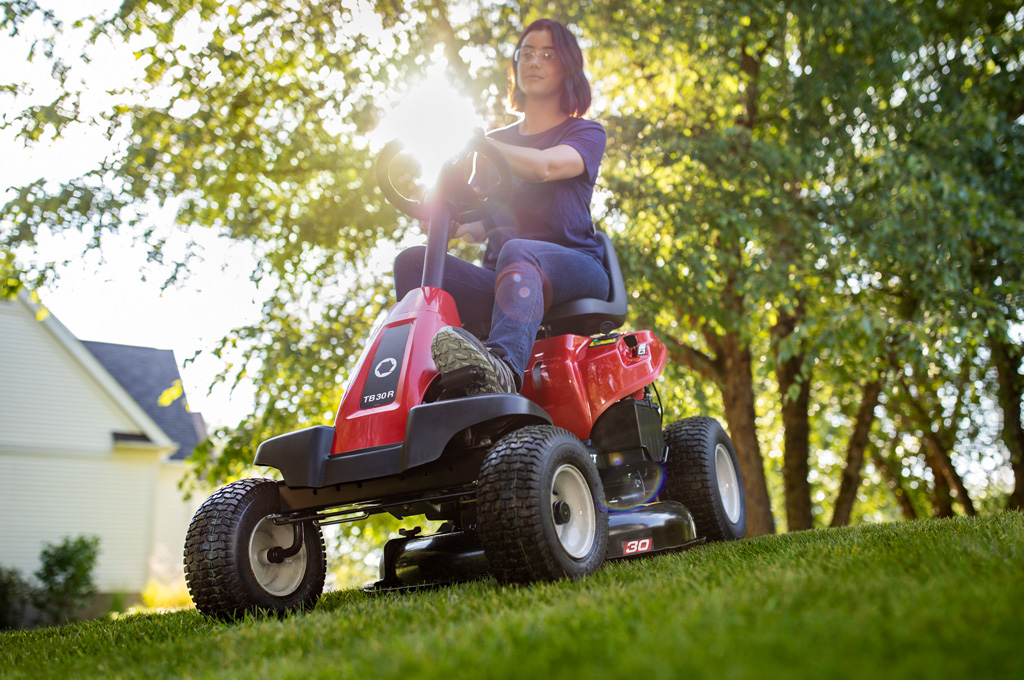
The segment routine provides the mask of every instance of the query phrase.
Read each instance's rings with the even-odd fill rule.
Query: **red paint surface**
[[[332,455],[403,442],[409,410],[420,404],[430,383],[437,374],[430,350],[431,340],[441,327],[461,324],[454,301],[447,292],[434,288],[421,288],[411,292],[391,309],[386,320],[376,331],[361,356],[337,414]],[[542,407],[552,418],[555,425],[565,428],[581,439],[589,438],[593,423],[612,404],[628,396],[642,397],[643,388],[659,376],[666,361],[666,347],[649,331],[636,331],[608,341],[573,335],[564,335],[537,341],[527,367],[522,394]],[[378,407],[360,408],[360,401],[373,358],[384,332],[389,328],[406,324],[412,325],[403,358],[402,371],[394,401]],[[630,335],[637,341],[633,348],[625,341]]]
[[[613,403],[628,396],[642,394],[642,388],[660,375],[666,360],[666,347],[649,331],[636,331],[619,337],[612,342],[604,344],[584,336],[566,335],[540,340],[534,345],[534,353],[527,367],[522,394],[541,406],[552,417],[555,424],[568,430],[581,439],[589,438],[593,423]],[[626,336],[636,337],[638,347],[644,347],[646,354],[640,354],[626,343]],[[535,375],[540,378],[539,385],[534,384]]]
[[[378,328],[361,356],[345,393],[335,421],[335,433],[332,454],[397,443],[404,440],[407,420],[409,410],[422,402],[424,393],[437,372],[431,355],[430,342],[441,327],[461,324],[454,301],[448,293],[440,289],[427,287],[411,291],[391,309],[384,324]],[[402,363],[402,373],[393,402],[377,407],[361,409],[360,402],[368,373],[372,370],[371,361],[385,331],[389,328],[406,324],[412,325]]]

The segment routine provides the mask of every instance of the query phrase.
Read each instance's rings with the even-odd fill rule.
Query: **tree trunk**
[[[734,336],[728,335],[721,339],[720,347],[724,373],[721,385],[725,411],[731,438],[735,448],[744,485],[747,511],[747,536],[756,536],[776,533],[768,492],[763,461],[757,437],[752,359],[749,350],[742,346]]]
[[[1019,371],[1024,358],[1024,347],[1010,343],[1005,336],[994,337],[990,335],[989,341],[993,362],[997,369],[998,377],[998,402],[1003,414],[1002,439],[1010,455],[1010,460],[1015,480],[1015,486],[1008,500],[1007,508],[1013,510],[1024,510],[1024,424],[1021,417],[1021,410],[1024,392],[1024,378]]]
[[[810,382],[809,375],[800,376],[805,357],[802,353],[777,364],[776,371],[778,380],[784,431],[783,472],[787,526],[789,531],[813,529],[813,519],[811,509],[809,474],[810,426],[809,420]]]
[[[678,365],[684,365],[717,384],[722,395],[727,426],[737,457],[745,492],[747,515],[747,536],[769,535],[776,532],[757,433],[752,360],[750,351],[733,335],[718,335],[704,329],[704,335],[714,354],[714,359],[666,334],[666,345],[671,360]]]
[[[847,457],[831,523],[832,527],[845,526],[849,524],[852,510],[862,478],[861,474],[865,457],[865,452],[869,444],[870,429],[875,419],[875,410],[881,390],[881,382],[876,380],[863,386],[861,403],[856,419],[854,429],[849,440]]]
[[[784,432],[783,449],[783,477],[787,526],[788,531],[813,529],[809,478],[810,432],[809,412],[810,396],[810,370],[805,366],[806,354],[797,346],[799,341],[794,335],[803,315],[801,301],[797,299],[794,312],[780,310],[777,321],[771,329],[775,359],[775,370],[778,386]],[[795,351],[791,354],[784,349],[789,343]]]
[[[942,494],[952,492],[963,506],[965,513],[970,516],[977,515],[974,506],[961,477],[953,465],[949,453],[949,448],[944,442],[949,436],[943,436],[941,422],[937,424],[919,398],[915,398],[904,381],[903,386],[907,394],[910,406],[918,416],[920,426],[924,432],[924,448],[926,461],[936,475],[936,492]],[[939,496],[937,500],[939,512],[945,513],[945,497]],[[945,486],[947,491],[941,491],[940,480]],[[933,427],[938,428],[939,432],[934,431]]]
[[[925,461],[933,472],[934,484],[932,496],[933,516],[938,517],[955,517],[952,504],[953,500],[951,487],[942,471],[943,466],[933,446],[929,444],[927,438],[923,446]]]
[[[953,494],[963,507],[966,515],[975,517],[976,511],[962,478],[953,465],[947,449],[941,442],[938,436],[930,432],[925,433],[925,446],[930,455],[926,456],[930,465],[935,473],[942,476]]]
[[[902,483],[902,477],[898,472],[894,471],[892,465],[886,460],[878,449],[873,449],[871,453],[872,461],[879,470],[888,487],[892,492],[897,501],[903,517],[908,520],[914,520],[919,517]]]

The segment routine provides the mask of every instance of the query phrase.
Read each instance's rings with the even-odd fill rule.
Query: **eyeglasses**
[[[553,64],[558,58],[557,53],[552,49],[546,49],[536,50],[532,48],[520,48],[515,50],[513,57],[517,63],[525,63],[539,57],[541,64]]]

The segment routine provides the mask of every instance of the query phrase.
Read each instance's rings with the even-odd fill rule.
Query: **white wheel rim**
[[[581,559],[587,556],[593,546],[596,535],[596,511],[589,487],[581,472],[574,466],[566,464],[558,468],[553,477],[550,501],[552,508],[558,501],[568,505],[570,513],[568,521],[561,524],[555,522],[555,533],[563,549],[573,558]]]
[[[741,510],[741,501],[737,473],[727,448],[721,444],[717,444],[715,451],[715,464],[719,495],[721,499],[724,510],[729,521],[734,524],[739,521]]]
[[[259,585],[271,595],[281,597],[291,594],[300,586],[306,570],[307,554],[304,544],[297,554],[278,563],[271,562],[267,556],[269,551],[275,547],[286,549],[294,543],[294,530],[292,525],[276,525],[271,518],[263,518],[255,528],[249,542],[249,558],[253,573]]]

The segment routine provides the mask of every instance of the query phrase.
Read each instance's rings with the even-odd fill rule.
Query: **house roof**
[[[180,448],[169,458],[176,461],[188,457],[199,442],[205,439],[205,425],[200,414],[189,412],[173,351],[142,347],[99,342],[82,341],[82,345],[88,350],[153,421]]]
[[[18,293],[16,299],[26,313],[34,317],[53,337],[82,367],[125,413],[138,429],[138,433],[122,433],[131,439],[164,452],[175,451],[176,444],[98,360],[58,319],[36,301],[35,297],[23,290]]]

